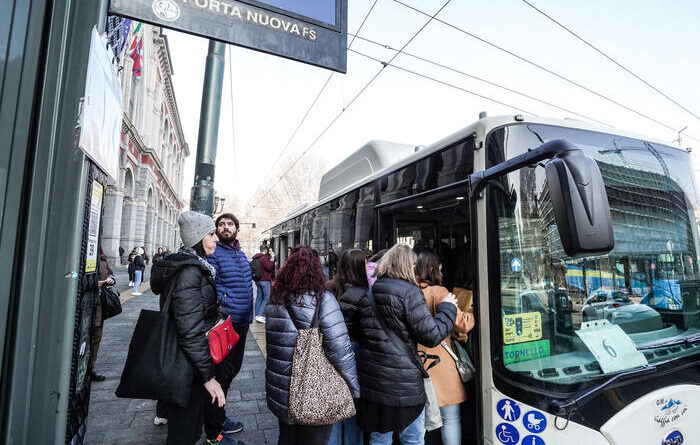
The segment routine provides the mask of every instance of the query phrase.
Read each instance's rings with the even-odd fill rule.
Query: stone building
[[[182,131],[180,119],[171,79],[173,74],[167,38],[159,27],[135,23],[127,24],[128,38],[121,55],[121,75],[124,109],[120,150],[120,171],[117,183],[108,184],[105,191],[105,201],[102,244],[105,253],[112,264],[119,263],[119,246],[124,248],[126,257],[133,247],[144,246],[148,255],[152,257],[158,246],[176,251],[180,245],[177,218],[185,205],[183,198],[183,172],[185,159],[190,153]]]

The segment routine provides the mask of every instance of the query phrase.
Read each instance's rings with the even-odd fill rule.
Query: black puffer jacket
[[[266,308],[266,337],[267,347],[266,383],[267,403],[269,408],[282,422],[291,423],[288,417],[289,389],[292,371],[292,358],[298,335],[298,331],[291,317],[293,316],[298,328],[309,328],[315,309],[315,298],[309,295],[304,295],[301,305],[290,303],[291,316],[285,305],[268,304]],[[346,381],[354,398],[358,398],[360,394],[356,369],[355,358],[340,308],[332,294],[326,292],[321,301],[319,316],[319,325],[323,338],[323,345],[327,357]]]
[[[162,307],[172,287],[172,294],[169,312],[173,315],[179,336],[179,345],[193,366],[196,374],[202,383],[214,377],[214,367],[209,348],[206,332],[213,327],[220,318],[215,283],[211,272],[193,251],[184,249],[179,252],[154,261],[150,282],[152,291],[160,296],[160,303]]]
[[[339,303],[347,328],[351,342],[358,342],[362,335],[360,323],[362,301],[365,297],[367,293],[367,289],[359,286],[350,285],[338,299]]]
[[[372,402],[388,406],[413,406],[425,404],[426,399],[422,374],[408,356],[392,343],[375,317],[367,299],[363,299],[361,322],[363,335],[358,352],[358,369],[362,398]],[[449,333],[453,328],[456,315],[456,307],[449,303],[441,303],[434,319],[426,304],[424,296],[419,287],[403,280],[383,277],[377,280],[372,288],[377,310],[387,326],[415,352],[417,343],[432,347],[438,345]]]

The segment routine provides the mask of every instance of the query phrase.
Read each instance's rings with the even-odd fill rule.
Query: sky
[[[336,73],[282,156],[294,159],[305,151],[322,159],[328,169],[370,140],[377,139],[419,145],[430,144],[476,121],[481,110],[493,115],[531,113],[552,118],[579,117],[401,54],[392,63],[511,105],[505,106],[388,66],[313,147],[312,142],[381,68],[380,64],[349,51],[347,74]],[[219,132],[215,188],[237,196],[244,204],[260,186],[270,187],[281,173],[277,158],[331,72],[321,68],[229,45]],[[697,25],[700,7],[697,1],[607,0],[572,1],[528,0],[700,117],[700,29]],[[437,17],[558,73],[676,129],[688,126],[686,133],[700,139],[700,120],[670,102],[519,0],[451,0]],[[434,20],[406,47],[405,51],[508,87],[620,128],[672,143],[677,133],[622,108]],[[185,136],[192,152],[186,162],[184,195],[188,197],[193,178],[202,87],[208,40],[167,30],[173,64],[173,82]],[[390,0],[378,0],[359,35],[400,49],[429,18]],[[349,0],[349,31],[354,34],[375,0]],[[351,48],[387,62],[395,52],[358,40]],[[401,0],[432,15],[446,0]],[[700,171],[700,142],[685,137],[683,147],[697,147],[692,156],[696,171]]]

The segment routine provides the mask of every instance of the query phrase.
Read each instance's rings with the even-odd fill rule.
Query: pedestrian
[[[128,263],[128,267],[127,268],[129,276],[129,287],[133,287],[135,278],[133,260],[136,255],[137,251],[137,248],[133,248],[127,259]]]
[[[387,250],[383,249],[378,252],[370,257],[367,261],[366,266],[367,275],[369,283],[369,286],[372,286],[376,280],[375,273],[376,266]]]
[[[125,250],[122,246],[119,246],[118,251],[120,260],[120,264],[124,264],[123,257]]]
[[[155,265],[155,261],[158,259],[163,259],[161,258],[165,257],[165,253],[162,247],[158,247],[157,252],[153,257],[153,262]]]
[[[115,285],[114,275],[101,246],[99,252],[98,279],[98,291],[96,297],[96,301],[94,319],[94,324],[90,362],[90,377],[92,381],[100,382],[105,380],[105,376],[96,373],[95,364],[103,332],[103,320],[101,292],[104,287]]]
[[[362,305],[369,286],[366,273],[364,253],[358,249],[348,249],[343,252],[338,263],[337,272],[333,279],[329,284],[329,291],[337,298],[347,328],[353,352],[357,351],[361,334],[360,321]],[[357,424],[357,418],[353,417],[342,422],[336,423],[333,428],[329,445],[363,445],[363,434]]]
[[[280,431],[278,445],[327,445],[333,425],[309,426],[294,424],[289,418],[288,414],[293,355],[298,335],[298,330],[309,328],[318,304],[319,327],[324,340],[323,344],[325,355],[348,385],[353,398],[358,398],[359,392],[355,360],[343,315],[335,298],[325,290],[326,284],[317,253],[308,246],[302,246],[294,249],[280,270],[272,287],[271,300],[267,307],[266,337],[267,341],[266,384],[267,406],[278,419]]]
[[[437,355],[440,359],[438,363],[430,369],[426,368],[434,386],[442,419],[441,435],[443,445],[461,445],[461,431],[460,404],[466,400],[467,396],[466,390],[458,372],[454,360],[445,348],[453,348],[448,334],[440,345],[433,347],[429,347],[419,344],[417,349],[431,355]],[[442,266],[439,259],[435,254],[428,252],[423,252],[418,255],[416,266],[416,274],[419,285],[425,297],[427,306],[434,317],[437,312],[437,308],[450,293],[442,284]],[[463,312],[458,307],[452,335],[465,334],[474,327],[474,318],[471,312]]]
[[[325,250],[321,250],[319,254],[319,258],[322,269],[322,271],[325,277],[326,281],[328,281],[329,277],[328,256],[327,251]]]
[[[145,265],[148,265],[149,263],[149,257],[146,250],[145,246],[142,246],[141,249],[143,253],[142,255]]]
[[[334,251],[333,246],[329,247],[327,258],[329,279],[333,279],[337,269],[339,260],[337,255]]]
[[[220,320],[215,282],[215,270],[204,258],[215,251],[217,238],[214,223],[209,216],[188,210],[179,216],[178,223],[184,246],[179,252],[155,262],[151,279],[151,286],[154,293],[160,296],[161,309],[170,293],[170,311],[175,323],[180,348],[192,365],[195,374],[188,403],[183,407],[165,402],[158,402],[167,411],[168,425],[166,444],[191,445],[199,440],[204,420],[203,408],[212,404],[224,408],[225,394],[220,384],[215,377],[217,369],[224,363],[214,366],[206,333]],[[207,444],[231,445],[237,443],[218,439],[216,435],[210,435],[207,429]]]
[[[221,311],[230,316],[234,329],[240,336],[239,341],[223,362],[226,366],[217,367],[217,379],[221,384],[225,394],[228,390],[231,382],[241,369],[249,325],[253,320],[253,294],[251,270],[249,264],[237,238],[240,226],[239,220],[232,213],[223,213],[216,220],[217,235],[220,241],[217,243],[215,252],[211,255],[207,259],[216,271],[216,285]],[[205,410],[206,425],[217,425],[222,435],[227,437],[242,430],[244,424],[239,420],[227,418],[225,410],[214,405],[206,405]]]
[[[142,248],[137,248],[136,255],[134,256],[132,261],[134,273],[133,296],[138,296],[143,294],[139,291],[139,287],[142,281],[143,276],[145,269],[145,262],[143,258],[144,253]]]
[[[258,262],[257,268],[261,274],[259,277],[253,276],[255,282],[257,287],[257,294],[255,302],[255,320],[261,323],[265,323],[265,308],[269,300],[270,294],[270,288],[275,267],[275,261],[274,252],[269,257],[269,250],[265,245],[261,245],[260,252],[253,256],[252,262]],[[251,272],[255,273],[255,269],[251,268]]]
[[[429,346],[437,346],[453,329],[456,316],[456,298],[449,294],[438,307],[435,318],[430,312],[416,280],[415,271],[416,254],[407,245],[397,244],[385,253],[378,264],[375,272],[377,280],[372,287],[370,298],[374,301],[374,305],[368,300],[362,311],[361,324],[363,338],[358,351],[358,372],[361,389],[361,398],[358,404],[358,423],[363,430],[370,433],[370,445],[392,444],[392,432],[398,433],[401,444],[424,444],[425,424],[424,410],[426,396],[420,362],[417,356],[417,343]],[[405,350],[412,351],[410,356]]]

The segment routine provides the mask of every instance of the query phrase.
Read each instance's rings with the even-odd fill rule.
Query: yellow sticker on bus
[[[542,326],[541,315],[538,311],[518,314],[503,316],[503,344],[512,344],[542,339]]]

